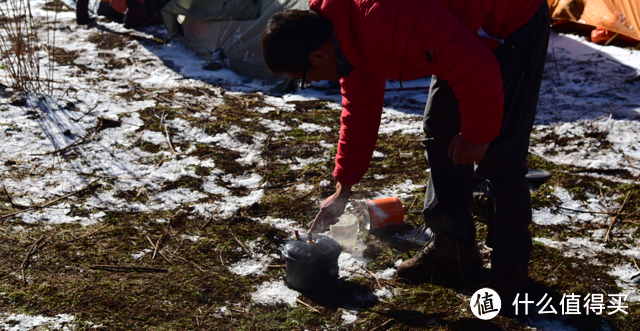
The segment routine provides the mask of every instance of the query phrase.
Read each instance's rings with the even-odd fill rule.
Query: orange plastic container
[[[386,198],[371,200],[367,200],[363,201],[364,219],[367,231],[378,228],[394,226],[402,224],[404,219],[404,209],[400,200],[396,197],[389,197],[391,198]]]

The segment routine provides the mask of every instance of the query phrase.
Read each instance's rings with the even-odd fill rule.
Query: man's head
[[[314,11],[289,10],[273,14],[269,20],[262,36],[262,43],[263,57],[270,71],[277,73],[282,73],[294,79],[305,79],[310,81],[331,80],[338,80],[339,76],[337,68],[332,26],[331,22]]]

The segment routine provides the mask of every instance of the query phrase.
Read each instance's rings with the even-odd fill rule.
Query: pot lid
[[[319,235],[313,235],[314,243],[307,243],[308,236],[300,236],[301,240],[290,240],[281,247],[281,251],[284,257],[300,263],[309,264],[323,263],[332,260],[337,259],[341,252],[341,247],[338,242],[327,236]]]

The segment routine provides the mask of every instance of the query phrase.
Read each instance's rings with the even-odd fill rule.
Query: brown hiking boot
[[[513,302],[517,294],[521,292],[527,279],[527,267],[519,268],[502,268],[492,266],[489,277],[488,282],[485,287],[495,290],[499,295],[501,300],[502,306],[501,310],[499,314],[506,317],[515,317],[515,307],[513,306]],[[523,315],[524,307],[519,305],[519,315]],[[523,294],[521,294],[519,300],[524,300]]]
[[[482,261],[479,250],[476,243],[468,244],[463,244],[442,236],[437,236],[434,234],[429,242],[412,258],[404,262],[398,267],[397,272],[398,277],[409,280],[414,283],[440,281],[451,276],[459,276],[482,268]]]

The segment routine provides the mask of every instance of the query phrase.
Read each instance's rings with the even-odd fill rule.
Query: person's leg
[[[90,20],[89,11],[89,0],[78,0],[76,3],[76,21],[78,25],[85,25],[89,24]]]
[[[525,176],[527,172],[526,160],[528,153],[530,133],[533,125],[546,56],[549,31],[547,5],[542,3],[542,7],[530,21],[511,35],[502,46],[494,51],[502,71],[505,100],[503,123],[499,137],[492,142],[483,160],[477,167],[477,173],[488,180],[490,196],[490,214],[487,243],[492,249],[492,266],[511,268],[526,267],[531,250],[531,235],[528,228],[531,222],[531,205],[529,188]]]
[[[494,53],[501,67],[505,99],[503,123],[499,137],[492,142],[483,160],[476,169],[477,173],[486,178],[490,194],[490,198],[487,245],[493,249],[491,256],[491,272],[487,286],[496,290],[504,302],[511,302],[523,287],[527,277],[527,268],[532,248],[532,238],[528,228],[532,219],[529,187],[525,177],[527,170],[526,160],[528,153],[530,134],[533,125],[547,52],[549,32],[549,13],[547,3],[543,2],[539,10],[530,21],[514,32]],[[512,305],[504,305],[501,314],[511,317],[514,313]]]
[[[472,198],[474,167],[470,165],[454,165],[448,154],[448,147],[454,136],[459,133],[461,120],[457,100],[452,89],[447,82],[434,76],[432,82],[424,116],[424,129],[426,136],[422,143],[425,157],[430,167],[430,177],[428,181],[424,205],[425,223],[432,231],[438,235],[450,238],[460,242],[470,243],[475,240],[476,230],[470,210]]]
[[[460,115],[458,109],[458,101],[448,83],[433,76],[424,118],[424,127],[426,138],[423,142],[425,157],[431,168],[425,199],[424,212],[425,225],[431,228],[435,238],[412,258],[402,263],[398,268],[398,276],[415,282],[446,279],[452,276],[459,276],[461,272],[471,275],[483,266],[475,238],[476,231],[470,211],[472,195],[474,170],[472,165],[454,165],[448,155],[448,147],[452,139],[460,130]]]

